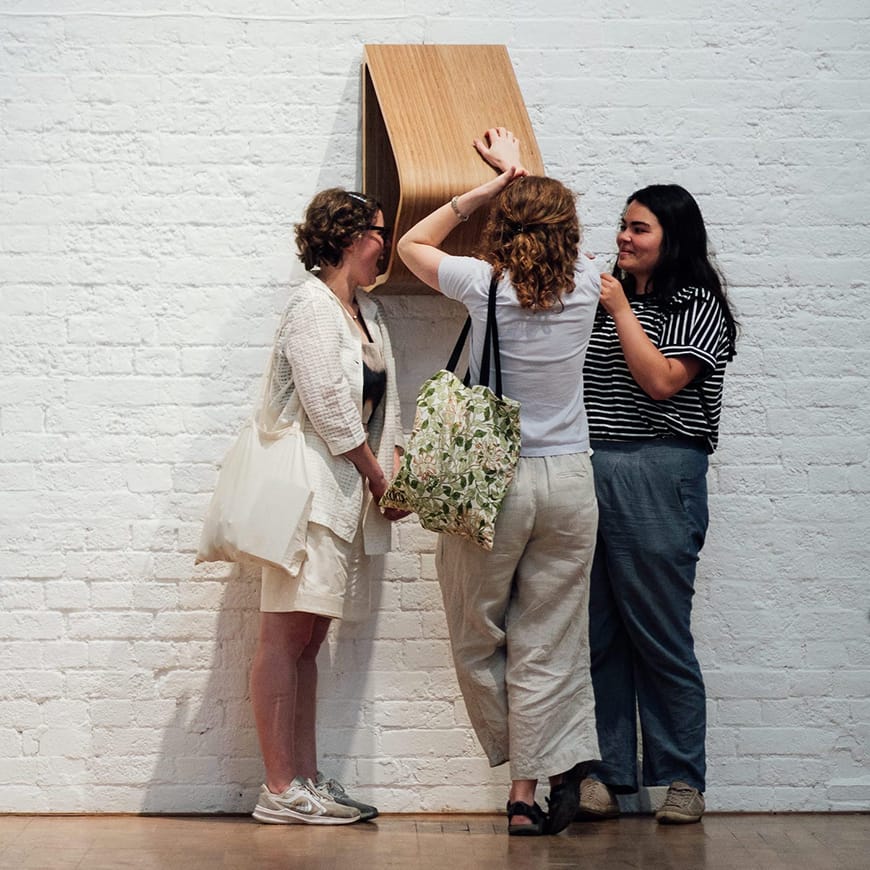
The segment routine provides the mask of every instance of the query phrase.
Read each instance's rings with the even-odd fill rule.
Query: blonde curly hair
[[[549,310],[560,304],[562,295],[573,291],[575,265],[579,252],[581,229],[577,214],[574,194],[560,182],[546,177],[526,176],[518,179],[505,188],[494,201],[485,225],[477,254],[499,272],[508,272],[521,306],[533,310]]]

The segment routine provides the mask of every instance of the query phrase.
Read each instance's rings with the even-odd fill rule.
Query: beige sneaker
[[[330,825],[347,824],[360,820],[360,813],[358,809],[338,804],[316,789],[311,780],[296,777],[288,788],[281,794],[272,794],[264,784],[261,788],[258,802],[252,814],[255,819],[261,822],[275,824],[307,824]]]
[[[605,784],[597,780],[585,777],[580,784],[580,800],[576,820],[594,820],[609,819],[618,817],[620,812],[618,804],[613,794]]]
[[[681,781],[675,781],[670,785],[663,806],[656,812],[656,818],[658,822],[666,824],[682,824],[699,822],[705,811],[705,803],[704,798],[700,791]]]

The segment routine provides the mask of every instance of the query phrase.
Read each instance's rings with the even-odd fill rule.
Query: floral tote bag
[[[493,547],[495,522],[504,497],[513,478],[520,451],[520,407],[518,402],[502,395],[497,325],[495,317],[495,290],[498,276],[493,276],[490,287],[485,341],[481,365],[481,385],[469,386],[454,374],[470,328],[470,317],[465,324],[447,366],[425,381],[418,393],[414,426],[398,473],[380,502],[381,506],[414,511],[424,529],[463,536],[489,551]],[[488,385],[491,347],[496,378],[495,392]]]

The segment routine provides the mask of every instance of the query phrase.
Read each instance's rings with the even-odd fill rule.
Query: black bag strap
[[[490,360],[491,352],[493,357],[496,383],[494,391],[498,397],[502,398],[502,381],[499,342],[496,314],[496,291],[498,280],[498,274],[494,272],[489,286],[486,329],[480,369],[480,384],[489,387]],[[454,373],[472,325],[470,315],[466,320],[445,368]],[[467,386],[471,377],[467,370],[463,381]]]
[[[492,352],[496,382],[494,391],[498,397],[502,398],[502,380],[498,329],[496,315],[496,289],[498,277],[494,272],[489,290],[486,333],[481,363],[480,383],[485,386],[489,386],[490,361],[490,349]]]
[[[468,315],[445,368],[449,371],[454,373],[468,336],[471,325],[471,317]]]

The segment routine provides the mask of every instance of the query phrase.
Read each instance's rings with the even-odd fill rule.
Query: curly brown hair
[[[377,212],[382,209],[379,203],[370,196],[336,187],[323,190],[315,195],[307,207],[303,221],[294,225],[298,257],[308,271],[326,266],[336,266],[340,264],[346,248],[370,226]]]
[[[519,178],[502,191],[494,202],[484,228],[477,255],[490,263],[496,271],[508,273],[522,307],[534,310],[548,310],[561,303],[562,294],[573,292],[575,264],[578,256],[581,233],[574,194],[560,182],[546,177],[528,176]]]

